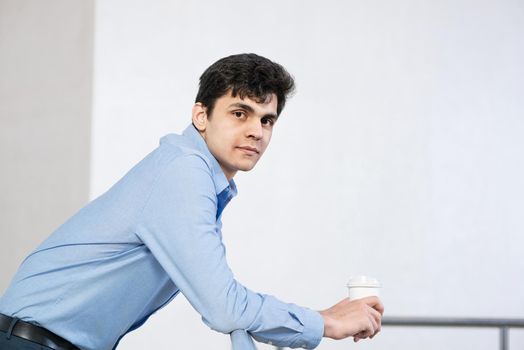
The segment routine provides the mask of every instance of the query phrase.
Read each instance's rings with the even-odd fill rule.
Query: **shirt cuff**
[[[324,332],[324,321],[322,317],[319,312],[305,308],[302,316],[304,317],[304,326],[303,333],[304,343],[299,346],[306,349],[313,349],[317,347],[320,343],[322,339]]]

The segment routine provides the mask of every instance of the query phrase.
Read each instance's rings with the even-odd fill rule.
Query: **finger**
[[[372,322],[370,318],[366,316],[366,318],[362,320],[359,327],[359,331],[355,334],[353,336],[359,339],[359,340],[368,338],[370,335],[374,334],[374,332]]]
[[[370,313],[368,317],[369,317],[369,319],[371,326],[370,332],[369,336],[373,336],[377,331],[379,327],[379,323],[378,323],[373,314]]]
[[[374,310],[378,315],[378,319],[376,320],[377,324],[377,326],[374,334],[370,336],[370,340],[371,339],[381,331],[381,318],[379,313],[375,310]]]
[[[363,335],[362,338],[367,338],[374,334],[375,334],[375,328],[376,324],[373,318],[374,317],[368,316],[368,326],[362,331]]]
[[[376,321],[377,325],[376,332],[380,331],[381,329],[381,323],[382,315],[376,310],[372,308],[370,308],[370,312],[375,321]]]
[[[371,297],[362,298],[361,300],[363,301],[369,306],[376,310],[382,315],[384,312],[384,307],[382,303],[379,298],[375,296],[371,296]]]
[[[382,315],[384,314],[384,306],[380,300],[379,298],[377,305],[376,303],[375,306],[373,308],[376,310]]]
[[[375,332],[376,333],[371,336],[370,335],[370,339],[374,338],[381,330],[382,329],[379,329]]]
[[[354,339],[356,343],[358,341],[364,339],[366,339],[367,338],[365,334],[361,332],[353,336],[353,341]],[[355,340],[356,339],[358,340]]]

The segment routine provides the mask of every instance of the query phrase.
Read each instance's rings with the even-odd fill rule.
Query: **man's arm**
[[[137,222],[135,232],[148,248],[191,304],[202,316],[204,322],[213,329],[225,333],[240,329],[246,330],[257,340],[280,346],[314,348],[319,344],[324,332],[323,318],[318,312],[292,304],[285,303],[271,296],[252,292],[236,281],[226,261],[225,250],[219,235],[216,222],[217,200],[211,173],[203,159],[195,155],[179,156],[179,157],[169,162],[156,182]]]

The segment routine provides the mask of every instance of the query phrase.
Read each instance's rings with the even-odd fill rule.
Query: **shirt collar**
[[[215,157],[211,154],[205,141],[193,124],[190,124],[183,132],[183,136],[187,137],[196,148],[201,152],[208,158],[211,163],[216,193],[219,194],[226,189],[228,189],[228,193],[227,197],[231,197],[229,199],[237,195],[237,188],[235,183],[232,178],[229,182],[223,171]]]

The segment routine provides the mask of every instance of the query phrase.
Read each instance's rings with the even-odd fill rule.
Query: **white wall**
[[[58,226],[88,201],[89,167],[91,114],[93,29],[94,1],[73,0],[0,0],[0,239],[0,296],[4,291],[22,260]]]
[[[524,167],[522,160],[524,123],[524,9],[520,1],[333,1],[269,1],[250,3],[243,1],[112,1],[97,1],[95,29],[95,99],[93,119],[91,197],[99,195],[156,146],[161,135],[181,131],[188,123],[200,73],[219,57],[240,52],[257,52],[285,65],[297,79],[298,92],[284,111],[267,154],[254,171],[236,176],[240,194],[224,214],[224,236],[230,263],[239,280],[250,288],[317,309],[328,307],[346,295],[344,284],[351,274],[370,274],[384,282],[383,298],[388,315],[500,317],[524,317],[523,247]],[[229,338],[209,331],[181,297],[177,299],[139,330],[123,339],[121,349],[229,348]],[[324,341],[319,349],[443,349],[495,349],[498,343],[496,330],[414,330],[386,328],[378,338],[362,343]],[[524,347],[524,332],[512,331],[512,348]]]

